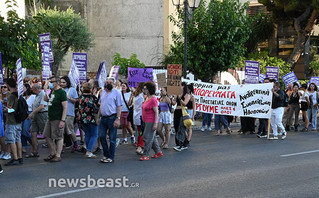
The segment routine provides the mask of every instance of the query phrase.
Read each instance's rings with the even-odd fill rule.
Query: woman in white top
[[[144,142],[143,141],[143,133],[141,128],[142,126],[142,105],[144,101],[144,96],[142,91],[144,84],[143,82],[140,82],[132,95],[131,99],[129,104],[133,104],[133,123],[136,125],[138,137],[137,140],[137,149],[136,151],[137,153],[142,155],[143,153]]]
[[[304,132],[307,132],[308,130],[309,120],[307,112],[308,108],[308,104],[306,99],[306,95],[308,98],[307,85],[308,84],[302,84],[301,89],[303,92],[302,96],[301,97],[301,107],[302,115],[305,121],[305,128],[304,128],[300,131]]]
[[[317,84],[311,83],[310,84],[308,88],[308,93],[305,97],[307,101],[308,105],[308,111],[307,109],[308,114],[308,118],[312,118],[311,119],[312,130],[315,131],[317,130],[317,107],[318,93],[318,89],[316,85]]]
[[[121,117],[120,121],[122,129],[123,137],[122,144],[126,144],[128,143],[127,138],[127,131],[130,133],[131,137],[131,142],[134,143],[135,143],[135,139],[131,125],[131,124],[127,119],[127,118],[129,111],[129,101],[131,97],[131,93],[129,88],[128,87],[127,83],[122,83],[122,93],[121,91],[122,99],[122,106]]]
[[[22,122],[21,140],[22,145],[23,147],[27,146],[27,142],[29,142],[31,145],[31,136],[29,132],[30,131],[31,123],[31,119],[27,119]],[[24,84],[23,88],[24,90],[23,94],[24,98],[26,100],[28,107],[28,109],[29,115],[32,111],[32,106],[35,99],[35,95],[31,94],[31,89],[29,84]]]

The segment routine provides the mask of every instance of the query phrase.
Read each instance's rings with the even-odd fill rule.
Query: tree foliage
[[[305,44],[315,25],[319,17],[319,11],[318,13],[319,5],[319,0],[257,0],[261,3],[266,6],[268,11],[271,11],[274,19],[277,24],[281,24],[289,22],[293,22],[293,26],[296,32],[297,36],[294,49],[287,61],[293,65],[297,62],[300,56],[303,51]]]
[[[112,63],[112,65],[116,65],[120,66],[120,70],[119,74],[126,76],[127,76],[128,68],[128,67],[139,68],[145,68],[145,64],[138,59],[136,54],[131,54],[130,58],[129,59],[121,56],[119,53],[116,53],[113,57],[114,59]]]
[[[57,73],[58,70],[64,57],[70,49],[74,51],[86,51],[90,49],[93,45],[93,34],[89,32],[89,30],[84,21],[79,14],[74,13],[73,9],[69,8],[65,11],[60,11],[55,7],[54,9],[46,8],[40,8],[36,16],[32,16],[35,22],[38,26],[38,33],[51,33],[51,38],[53,46],[54,61],[53,66],[53,73]]]
[[[41,65],[40,54],[37,47],[38,40],[38,36],[36,31],[36,26],[30,18],[23,19],[19,17],[15,9],[17,5],[15,0],[7,0],[6,3],[8,10],[7,16],[7,20],[5,22],[4,17],[0,17],[0,50],[2,53],[2,57],[4,66],[10,68],[8,69],[14,70],[16,61],[20,58],[22,59],[22,66],[25,68],[41,69]]]
[[[250,20],[245,14],[248,4],[242,4],[237,0],[225,0],[221,1],[215,0],[211,0],[208,4],[207,0],[203,0],[199,8],[194,11],[192,17],[189,21],[188,30],[188,38],[187,42],[188,58],[187,69],[194,74],[196,78],[202,79],[204,81],[210,81],[214,75],[219,71],[224,71],[231,67],[235,67],[240,57],[244,54],[246,49],[244,45],[248,39],[251,32],[250,28]],[[184,13],[179,11],[177,20],[172,15],[169,20],[181,30],[180,33],[173,33],[172,38],[174,43],[170,48],[169,54],[165,58],[164,63],[174,63],[183,64],[184,30]]]

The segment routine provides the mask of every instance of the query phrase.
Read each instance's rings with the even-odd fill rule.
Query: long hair
[[[22,94],[25,96],[28,96],[32,94],[31,92],[31,88],[29,84],[27,83],[26,84],[25,82],[24,87],[26,87],[26,91]]]
[[[133,97],[137,97],[141,92],[142,94],[142,90],[144,86],[144,82],[139,82],[137,87],[133,95],[135,96]]]
[[[69,88],[71,87],[71,83],[69,77],[68,76],[64,76],[59,79],[62,79],[66,81],[66,87]]]

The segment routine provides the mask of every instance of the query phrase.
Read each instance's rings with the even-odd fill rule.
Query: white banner
[[[72,87],[75,87],[76,88],[79,83],[79,79],[80,77],[78,69],[75,64],[74,59],[72,62],[72,65],[71,65],[68,77],[69,77]]]
[[[273,83],[262,84],[258,84],[232,85],[223,85],[200,82],[187,80],[182,80],[188,84],[193,83],[194,85],[194,95],[196,103],[196,111],[201,112],[207,113],[228,115],[261,118],[270,118],[271,114],[272,94]]]

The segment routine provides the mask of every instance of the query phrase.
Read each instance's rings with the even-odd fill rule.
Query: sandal
[[[52,159],[56,156],[51,154],[46,158],[44,158],[44,161],[48,161],[47,162],[52,160]]]
[[[85,157],[89,158],[96,158],[97,156],[92,153],[91,153]]]
[[[163,149],[168,149],[168,144],[164,144],[163,147]]]
[[[216,134],[216,136],[219,136],[221,133],[219,129]]]
[[[99,161],[102,163],[113,163],[114,161],[113,160],[109,158],[104,157]]]
[[[149,160],[149,157],[145,156],[143,156],[138,160],[142,161],[146,161]]]
[[[26,156],[24,157],[29,158],[36,158],[40,156],[37,152],[31,152],[30,154],[26,154]]]

